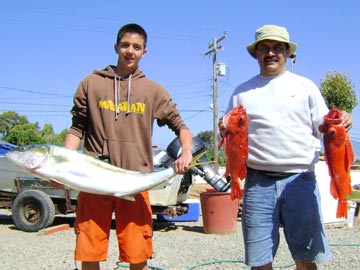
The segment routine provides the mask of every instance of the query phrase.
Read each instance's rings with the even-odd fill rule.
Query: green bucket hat
[[[297,48],[297,44],[289,41],[289,34],[286,28],[280,26],[274,25],[265,25],[260,28],[256,30],[255,37],[255,41],[251,44],[247,46],[247,50],[252,57],[256,58],[255,52],[255,48],[257,44],[261,41],[266,40],[273,40],[286,43],[289,45],[290,51],[290,55],[291,55],[295,52]]]

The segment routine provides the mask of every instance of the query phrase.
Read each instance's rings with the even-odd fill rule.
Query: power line
[[[72,95],[65,95],[57,93],[50,93],[47,91],[39,91],[24,89],[22,89],[0,85],[1,90],[2,89],[14,91],[23,92],[31,93],[35,94],[39,94],[51,96],[64,97],[72,97]],[[60,90],[59,92],[61,92]]]
[[[39,106],[43,106],[60,107],[69,107],[69,105],[54,104],[42,103],[35,103],[19,102],[1,102],[0,100],[0,104],[4,104],[19,105],[24,105]]]
[[[17,17],[11,17],[11,13],[8,12],[6,13],[7,17],[1,17],[2,24],[17,24],[21,26],[29,27],[30,23],[34,25],[40,26],[44,28],[48,28],[53,29],[53,28],[62,29],[69,31],[82,31],[87,30],[92,32],[97,32],[109,34],[114,32],[111,30],[107,30],[108,27],[104,28],[95,28],[100,26],[98,22],[94,25],[73,23],[75,24],[62,23],[73,19],[77,19],[81,18],[81,21],[92,21],[96,20],[100,22],[102,21],[106,23],[110,22],[111,23],[118,20],[118,18],[113,17],[87,16],[82,13],[80,15],[75,13],[57,12],[45,10],[14,9],[12,10],[18,14],[20,12],[25,12],[28,17],[23,17],[20,19]],[[189,42],[193,42],[195,39],[199,39],[198,35],[194,35],[174,33],[163,33],[156,32],[152,33],[152,36],[162,39],[168,39],[181,40]],[[60,21],[61,23],[57,23]]]

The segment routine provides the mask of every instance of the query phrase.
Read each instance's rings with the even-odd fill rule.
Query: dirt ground
[[[213,189],[211,188],[213,187],[206,183],[195,183],[190,189],[188,194],[188,198],[191,199],[199,199],[200,195],[200,193],[204,192],[208,189]]]

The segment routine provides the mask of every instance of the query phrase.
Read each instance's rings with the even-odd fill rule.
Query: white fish
[[[127,199],[134,200],[133,195],[156,187],[170,180],[176,173],[172,166],[166,169],[160,171],[149,173],[144,173],[135,171],[125,170],[74,150],[58,146],[50,145],[26,145],[7,152],[6,157],[13,162],[19,167],[36,176],[44,180],[52,180],[75,190],[98,194],[111,195]]]

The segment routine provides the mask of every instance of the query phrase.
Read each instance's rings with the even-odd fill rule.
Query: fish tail
[[[348,215],[347,201],[345,200],[339,200],[338,203],[336,216],[337,218],[341,218],[343,217],[347,219]]]

